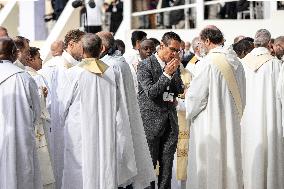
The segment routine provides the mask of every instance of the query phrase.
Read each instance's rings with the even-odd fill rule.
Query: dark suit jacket
[[[174,93],[175,98],[184,91],[182,82],[179,71],[174,74],[171,80],[164,75],[161,67],[158,61],[154,55],[139,63],[138,68],[137,74],[138,86],[138,100],[142,118],[145,131],[147,139],[153,139],[161,134],[165,128],[165,125],[169,124],[169,119],[172,128],[178,132],[178,128],[176,108],[174,103],[170,102],[165,102],[163,99],[163,94],[166,90],[169,85],[170,87],[169,92]]]

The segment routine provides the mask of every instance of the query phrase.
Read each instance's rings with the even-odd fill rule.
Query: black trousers
[[[89,33],[93,33],[94,34],[98,32],[102,31],[102,27],[100,26],[86,26],[84,27],[85,31],[85,32]]]
[[[132,185],[128,185],[126,188],[120,187],[117,188],[119,189],[133,189]]]
[[[158,160],[159,162],[159,166],[158,187],[160,189],[170,189],[171,187],[172,169],[173,164],[174,156],[176,150],[178,138],[178,125],[169,119],[168,119],[167,123],[164,128],[164,129],[160,134],[160,135],[156,137],[152,140],[147,139],[148,144],[154,167],[156,167],[157,163]],[[154,189],[155,184],[151,182],[151,187],[147,187]]]

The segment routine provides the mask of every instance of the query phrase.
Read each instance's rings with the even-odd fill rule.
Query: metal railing
[[[133,17],[137,17],[146,16],[152,14],[169,13],[167,12],[173,11],[180,10],[184,9],[185,25],[184,29],[188,29],[189,27],[187,20],[189,19],[189,18],[188,10],[191,9],[196,11],[192,11],[190,16],[195,19],[195,21],[196,25],[205,20],[207,19],[205,17],[204,19],[205,6],[211,6],[224,4],[225,3],[236,2],[239,0],[215,0],[209,1],[199,0],[195,0],[194,4],[187,1],[185,1],[185,4],[171,7],[167,7],[158,9],[148,10],[143,11],[131,12],[131,20]],[[242,19],[247,17],[251,19],[260,19],[264,18],[264,19],[269,17],[272,11],[277,10],[277,1],[273,0],[270,1],[266,0],[261,0],[255,1],[249,0],[250,4],[246,13],[247,14],[243,16],[241,11],[237,16],[236,19]],[[261,10],[260,7],[255,8],[253,4],[255,2],[260,2],[263,6]],[[131,6],[132,1],[124,1],[126,7],[127,6]],[[136,28],[131,28],[134,29],[138,29]]]

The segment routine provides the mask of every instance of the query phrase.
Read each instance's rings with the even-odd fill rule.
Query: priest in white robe
[[[48,94],[49,89],[46,81],[44,77],[37,73],[37,70],[41,69],[42,65],[42,61],[40,57],[39,48],[34,47],[30,47],[29,53],[30,55],[29,61],[27,62],[27,66],[25,66],[25,71],[29,73],[33,78],[37,84],[39,97],[40,99],[40,103],[41,113],[39,122],[37,123],[35,127],[36,139],[36,143],[39,161],[42,178],[43,188],[46,189],[53,189],[55,185],[55,180],[53,171],[51,161],[49,150],[47,134],[49,133],[50,125],[50,116],[48,111],[46,107],[46,102]]]
[[[15,59],[16,48],[12,39],[3,36],[0,40],[0,189],[41,189],[42,187],[40,169],[37,157],[35,135],[35,125],[39,119],[40,113],[39,99],[38,97],[36,84],[29,74],[25,73],[23,70],[12,64]]]
[[[64,136],[63,123],[60,122],[60,115],[59,110],[62,105],[62,101],[65,97],[65,93],[64,88],[66,77],[66,70],[74,66],[80,62],[78,62],[82,57],[82,46],[81,39],[85,32],[78,30],[70,30],[66,35],[64,40],[66,48],[62,55],[53,58],[54,61],[50,63],[50,66],[45,67],[38,72],[44,76],[47,81],[50,90],[49,95],[50,93],[51,104],[48,110],[49,110],[51,118],[51,125],[50,129],[51,131],[49,135],[50,150],[56,182],[56,189],[61,189],[62,174],[64,163]]]
[[[82,38],[84,53],[84,58],[80,64],[67,71],[66,90],[65,89],[66,97],[63,102],[64,108],[61,115],[63,115],[65,135],[64,166],[62,185],[62,189],[94,189],[114,189],[118,187],[119,183],[118,179],[124,172],[117,172],[118,168],[123,167],[125,172],[130,171],[135,163],[132,138],[128,138],[128,141],[120,141],[128,148],[118,148],[122,144],[118,142],[121,136],[124,137],[120,127],[116,119],[121,100],[117,88],[114,68],[108,66],[103,62],[98,59],[101,48],[101,40],[96,34],[87,34]],[[116,160],[122,158],[116,155],[118,154],[131,161],[125,166],[124,162]],[[121,119],[129,120],[127,114],[121,114]],[[126,181],[132,178],[133,174],[125,177]],[[128,121],[128,132],[127,138],[131,136]],[[125,150],[124,153],[119,152],[120,149]],[[133,170],[135,175],[137,170]],[[125,107],[123,112],[126,113]],[[123,163],[123,165],[117,164],[118,163]]]
[[[29,58],[29,48],[30,48],[29,44],[29,40],[26,38],[21,36],[17,36],[14,38],[14,42],[17,48],[17,59],[13,64],[24,70],[25,70],[25,64],[26,66]]]
[[[281,62],[275,57],[271,56],[268,47],[271,37],[270,32],[264,29],[257,30],[254,40],[254,44],[256,48],[254,49],[242,59],[246,76],[246,93],[247,101],[242,121],[242,153],[243,163],[244,185],[244,189],[250,189],[254,188],[261,189],[284,189],[284,165],[283,142],[283,129],[281,125],[281,106],[280,101],[277,97],[276,88],[277,83],[281,66]]]
[[[195,37],[192,41],[192,47],[194,52],[194,56],[192,58],[188,63],[186,66],[186,69],[190,72],[193,77],[197,76],[198,74],[202,69],[204,65],[205,64],[199,64],[203,62],[199,61],[206,55],[205,48],[203,46],[201,39],[199,37]]]
[[[186,95],[186,101],[187,117],[191,122],[189,149],[188,173],[187,186],[188,189],[243,189],[242,174],[241,149],[241,131],[240,122],[245,104],[245,77],[243,68],[234,52],[222,47],[223,39],[222,31],[215,27],[207,27],[201,31],[200,37],[208,53],[200,63],[205,65],[202,70],[192,81]]]
[[[140,111],[133,82],[131,75],[130,67],[125,61],[124,57],[118,55],[113,47],[114,43],[114,38],[110,32],[99,32],[98,35],[102,40],[103,48],[101,55],[102,56],[101,60],[110,66],[114,68],[117,72],[117,81],[122,102],[125,107],[126,107],[128,116],[129,116],[130,128],[133,141],[135,158],[136,163],[135,167],[137,167],[137,173],[131,181],[132,185],[134,189],[143,189],[150,185],[150,181],[151,182],[155,180],[155,175],[150,154],[147,143]],[[125,128],[126,123],[120,121],[121,126]],[[118,115],[120,116],[121,113],[119,109]],[[121,119],[125,121],[125,118]],[[128,141],[127,137],[125,140]],[[110,52],[107,54],[105,53]]]

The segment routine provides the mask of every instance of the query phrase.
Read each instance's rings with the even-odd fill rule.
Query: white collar
[[[155,56],[159,63],[162,69],[164,69],[164,68],[166,64],[166,63],[162,61],[158,55],[157,51],[155,54]]]
[[[13,63],[9,60],[0,60],[2,64],[3,63]]]
[[[29,72],[33,72],[37,73],[37,71],[31,67],[27,66],[25,66],[25,70]]]
[[[71,63],[73,65],[77,65],[79,62],[72,57],[68,52],[64,51],[62,54],[62,57],[68,61],[68,63]]]
[[[228,49],[223,47],[224,46],[218,46],[214,48],[209,51],[209,53],[213,53],[217,52],[218,53],[222,53],[227,54],[228,53]]]
[[[218,46],[214,48],[209,51],[209,54],[214,53],[221,53],[225,55],[228,62],[229,63],[233,66],[235,70],[237,69],[239,64],[240,64],[240,62],[237,57],[236,53],[230,48],[227,48],[223,46]]]
[[[31,76],[35,76],[38,75],[37,71],[31,67],[27,66],[25,66],[25,71],[29,73]]]
[[[265,54],[270,54],[270,52],[267,48],[263,47],[256,47],[258,48],[254,48],[251,52],[251,53],[253,56],[257,56]]]

